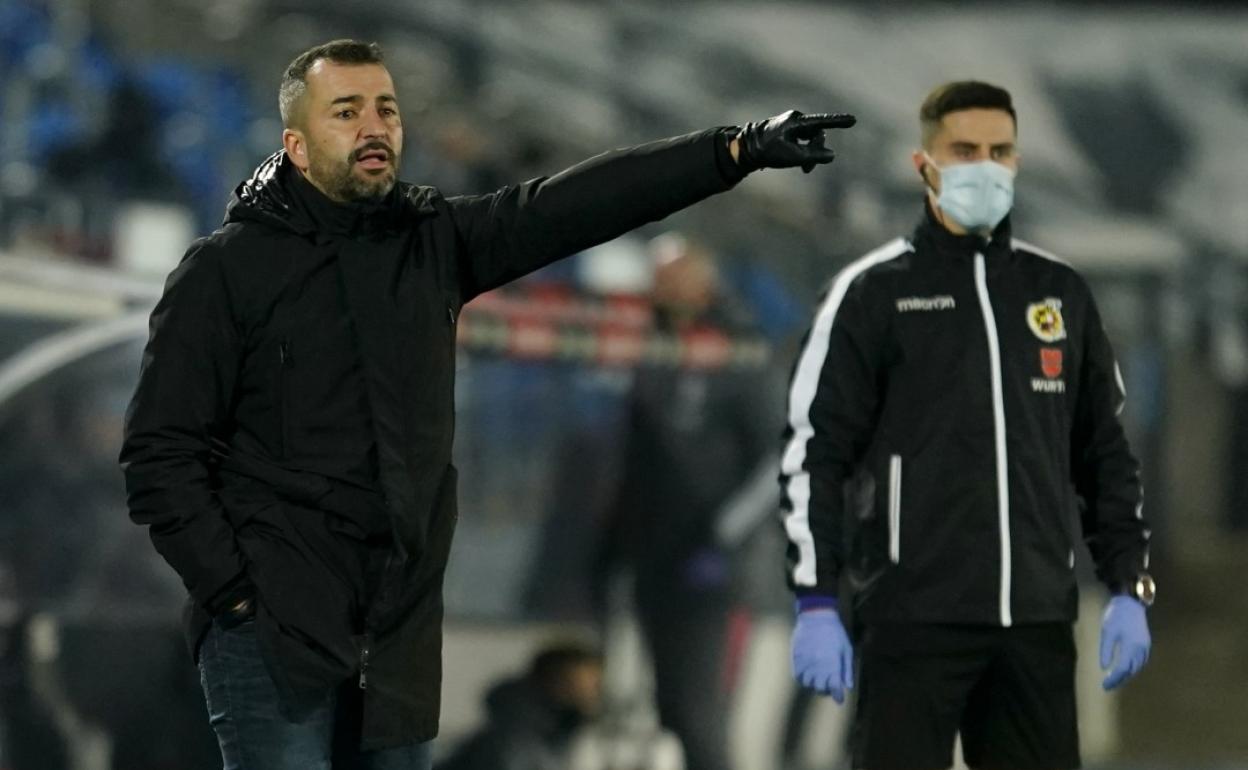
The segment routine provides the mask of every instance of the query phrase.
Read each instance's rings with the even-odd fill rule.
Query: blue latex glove
[[[1139,672],[1147,662],[1151,647],[1151,638],[1147,623],[1145,607],[1135,598],[1119,594],[1111,599],[1102,620],[1100,651],[1100,667],[1110,672],[1103,681],[1103,688],[1108,691],[1118,687]]]
[[[794,676],[801,685],[833,698],[838,704],[844,702],[847,691],[853,688],[853,648],[835,606],[806,610],[799,612],[792,640],[792,656]]]

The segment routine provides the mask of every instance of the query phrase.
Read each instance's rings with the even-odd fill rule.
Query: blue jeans
[[[260,655],[253,621],[227,630],[214,623],[204,639],[200,653],[201,684],[206,697],[210,723],[217,736],[226,770],[427,770],[431,769],[431,743],[423,743],[372,752],[360,752],[357,746],[335,746],[335,733],[341,719],[359,719],[359,713],[339,714],[337,694],[328,696],[325,703],[304,720],[295,723],[282,716],[276,689]]]

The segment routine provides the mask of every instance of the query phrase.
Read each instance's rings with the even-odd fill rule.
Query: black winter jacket
[[[332,688],[356,676],[366,688],[362,747],[367,750],[431,739],[436,734],[440,700],[441,583],[456,520],[456,471],[451,462],[456,319],[464,302],[519,276],[727,189],[742,177],[728,155],[725,130],[718,129],[606,153],[549,178],[540,178],[484,196],[444,198],[436,189],[400,183],[382,204],[320,217],[300,202],[312,189],[279,151],[237,189],[223,228],[191,245],[154,311],[137,391],[128,413],[122,452],[132,520],[148,526],[156,548],[181,576],[189,593],[187,633],[193,651],[210,621],[243,587],[257,591],[257,629],[266,662],[293,714],[314,705]]]
[[[1011,238],[1008,219],[987,240],[978,235],[954,236],[929,213],[910,240],[898,239],[852,263],[835,277],[819,308],[793,373],[782,472],[784,526],[789,536],[789,582],[799,595],[837,595],[838,580],[846,571],[862,621],[1003,624],[1073,620],[1077,608],[1073,552],[1079,537],[1086,539],[1102,580],[1117,589],[1146,568],[1148,529],[1142,515],[1138,469],[1118,418],[1124,396],[1118,368],[1090,290],[1074,269],[1047,253]]]

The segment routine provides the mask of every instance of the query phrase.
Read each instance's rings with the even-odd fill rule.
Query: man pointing
[[[456,471],[451,461],[456,321],[465,302],[512,279],[730,188],[752,170],[831,163],[822,129],[852,126],[852,116],[787,114],[742,128],[718,128],[599,155],[561,173],[478,196],[446,198],[436,190],[396,181],[404,132],[397,95],[378,46],[342,39],[305,51],[285,71],[280,90],[283,147],[237,188],[221,229],[194,243],[170,279],[156,309],[122,449],[132,519],[148,527],[155,546],[182,578],[189,593],[186,626],[227,770],[350,767],[395,770],[427,767],[439,716],[442,579],[456,519]]]

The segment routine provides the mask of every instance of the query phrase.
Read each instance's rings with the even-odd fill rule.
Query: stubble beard
[[[391,154],[389,167],[380,173],[355,172],[356,152],[352,151],[344,160],[334,161],[328,158],[310,158],[308,175],[332,200],[342,203],[365,203],[378,201],[386,196],[396,184],[398,155]]]

